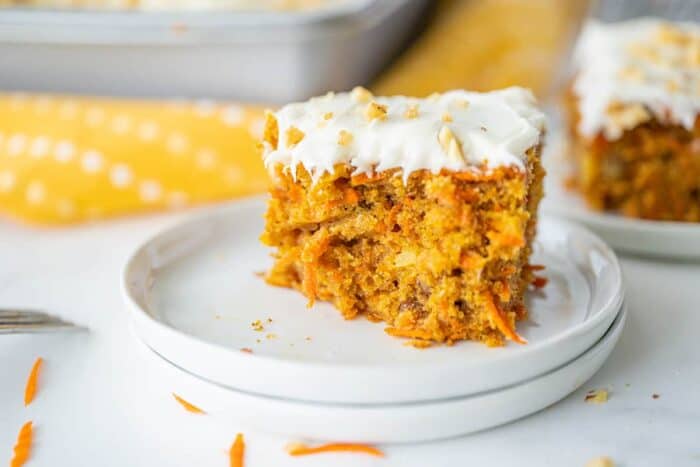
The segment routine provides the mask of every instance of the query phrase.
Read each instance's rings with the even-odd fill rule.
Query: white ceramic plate
[[[561,132],[555,129],[549,140],[544,159],[547,175],[545,179],[545,189],[546,195],[542,202],[541,211],[547,214],[559,216],[581,223],[598,234],[614,248],[618,250],[635,254],[691,260],[700,260],[700,223],[653,221],[628,218],[616,214],[596,212],[587,207],[582,198],[575,192],[565,189],[564,184],[565,178],[572,173],[565,151],[566,145]]]
[[[142,345],[148,364],[152,367],[151,374],[163,392],[174,392],[200,407],[219,420],[240,423],[266,431],[289,436],[291,441],[303,438],[337,441],[379,443],[425,441],[462,435],[507,423],[536,412],[555,403],[577,389],[599,370],[612,351],[623,329],[627,313],[623,310],[599,342],[575,359],[545,374],[516,385],[467,397],[447,399],[439,402],[383,405],[356,405],[316,404],[254,395],[232,390],[210,383],[179,369]]]
[[[384,326],[361,318],[345,322],[332,306],[321,303],[312,309],[306,309],[306,299],[297,292],[269,286],[254,273],[269,266],[268,250],[257,241],[262,228],[264,201],[257,199],[234,204],[222,210],[184,223],[149,240],[133,254],[124,271],[124,293],[137,335],[152,349],[181,368],[210,381],[253,394],[318,402],[375,404],[433,400],[463,396],[518,383],[547,372],[575,358],[601,338],[618,312],[623,296],[621,272],[615,255],[602,241],[579,226],[543,217],[533,262],[546,265],[550,282],[543,291],[530,293],[528,300],[532,318],[517,329],[530,343],[524,346],[511,343],[495,349],[471,342],[419,350],[383,333]],[[261,319],[266,330],[257,333],[250,324]],[[240,351],[243,347],[253,349],[253,354]]]

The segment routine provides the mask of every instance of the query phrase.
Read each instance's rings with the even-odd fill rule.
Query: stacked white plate
[[[264,200],[254,199],[240,202],[175,227],[146,242],[131,256],[123,275],[124,296],[138,340],[145,344],[145,354],[161,372],[164,387],[205,408],[210,415],[231,418],[261,429],[290,436],[361,442],[405,442],[448,437],[484,429],[520,418],[555,403],[582,385],[602,366],[616,344],[625,321],[622,275],[615,254],[599,239],[580,226],[544,216],[540,222],[533,263],[545,265],[549,285],[528,295],[530,318],[517,329],[530,343],[493,348],[469,342],[418,350],[384,334],[383,325],[362,319],[344,321],[336,310],[324,303],[307,310],[305,298],[296,292],[269,286],[256,273],[270,266],[269,252],[257,241],[263,225]]]

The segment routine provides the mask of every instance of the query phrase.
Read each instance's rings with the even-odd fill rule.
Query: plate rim
[[[428,367],[436,371],[462,370],[469,369],[451,362],[442,365],[428,364],[398,364],[394,365],[378,364],[374,365],[347,363],[341,365],[320,361],[301,361],[266,355],[250,355],[224,345],[211,342],[175,328],[158,319],[141,306],[130,291],[129,283],[134,262],[155,242],[162,237],[190,228],[199,223],[216,221],[224,216],[249,209],[259,209],[259,205],[267,198],[263,196],[254,196],[217,207],[213,210],[195,214],[185,219],[171,224],[144,239],[128,256],[122,269],[120,279],[121,293],[132,323],[142,326],[147,326],[151,331],[169,338],[183,340],[189,345],[194,345],[225,356],[237,364],[245,366],[252,361],[265,365],[281,365],[292,371],[345,373],[350,372],[384,372],[388,370],[419,371]],[[598,236],[579,224],[554,216],[546,215],[540,217],[540,223],[549,223],[561,228],[574,232],[601,249],[612,266],[618,281],[618,289],[613,292],[599,311],[579,324],[541,342],[524,346],[518,353],[517,359],[527,359],[538,353],[546,352],[571,339],[575,339],[594,330],[608,319],[611,323],[619,311],[624,297],[625,286],[623,274],[618,258],[612,249]],[[493,364],[505,364],[514,358],[512,354],[504,354],[494,358]],[[139,330],[135,330],[142,340],[146,340]],[[198,372],[190,368],[189,371]]]

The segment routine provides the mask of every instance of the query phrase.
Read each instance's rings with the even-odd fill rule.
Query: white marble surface
[[[603,369],[579,391],[549,409],[512,424],[470,436],[427,444],[382,446],[388,457],[379,460],[355,455],[326,455],[300,459],[289,458],[282,449],[288,440],[256,432],[234,423],[185,413],[144,369],[122,307],[118,282],[125,255],[142,239],[183,215],[170,215],[99,224],[94,226],[49,230],[24,227],[0,221],[0,306],[40,307],[90,327],[90,333],[34,336],[0,336],[0,459],[9,458],[20,425],[31,418],[36,425],[36,448],[28,466],[227,466],[226,450],[238,430],[247,434],[247,466],[422,466],[584,466],[588,459],[606,454],[625,467],[662,466],[700,466],[700,290],[700,265],[656,262],[638,258],[622,258],[627,281],[630,316],[619,345]],[[37,355],[46,359],[37,400],[29,407],[23,407],[22,396],[27,373]],[[583,403],[587,389],[606,387],[612,392],[609,403],[597,406]]]

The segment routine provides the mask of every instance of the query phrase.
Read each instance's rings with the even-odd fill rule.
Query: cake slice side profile
[[[533,275],[528,263],[536,227],[537,206],[542,195],[543,170],[539,162],[545,121],[529,91],[513,88],[487,93],[454,91],[424,99],[401,97],[376,97],[359,87],[351,93],[333,94],[288,106],[268,116],[264,140],[264,158],[273,180],[262,242],[275,248],[274,265],[265,278],[272,285],[296,288],[313,304],[315,300],[331,301],[348,320],[362,313],[370,320],[386,322],[388,334],[428,342],[480,341],[492,346],[502,345],[505,339],[524,342],[515,330],[517,321],[528,316],[523,297]]]
[[[567,97],[570,132],[577,174],[575,185],[592,208],[621,214],[628,217],[656,220],[700,222],[700,73],[700,27],[693,23],[671,23],[655,19],[645,18],[619,23],[591,23],[585,30],[577,51],[577,73]]]

